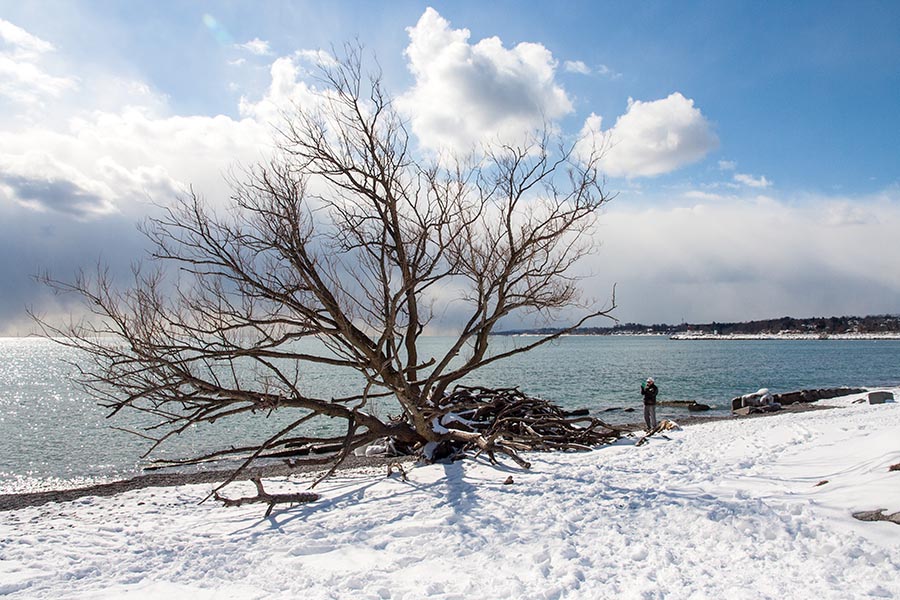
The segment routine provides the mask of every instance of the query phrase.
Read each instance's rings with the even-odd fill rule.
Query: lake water
[[[675,341],[662,337],[572,336],[482,369],[467,381],[492,387],[517,387],[528,394],[551,399],[568,408],[587,408],[608,422],[639,421],[639,412],[599,412],[612,407],[640,407],[639,383],[652,375],[660,389],[660,400],[694,400],[714,406],[713,414],[726,414],[732,397],[766,387],[774,393],[807,388],[847,386],[893,386],[900,383],[900,340],[831,340]],[[70,483],[84,478],[127,477],[140,472],[140,456],[148,449],[148,441],[112,428],[135,426],[134,415],[120,415],[112,419],[69,380],[73,370],[68,362],[79,359],[75,351],[41,338],[0,338],[0,492],[28,488],[34,485]],[[156,457],[179,457],[266,435],[291,415],[276,415],[267,419],[260,414],[250,421],[196,428],[159,449]],[[304,385],[322,395],[342,395],[352,390],[353,380],[326,368],[317,368],[306,373]],[[527,342],[528,338],[494,338],[496,351]],[[422,350],[435,353],[448,344],[445,338],[428,338]],[[677,418],[685,411],[660,407],[659,416]],[[376,411],[390,412],[390,405],[376,406]]]

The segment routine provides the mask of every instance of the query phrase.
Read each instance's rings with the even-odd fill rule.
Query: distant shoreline
[[[647,324],[630,322],[617,324],[611,327],[582,326],[569,333],[573,335],[658,335],[671,336],[675,339],[712,339],[799,339],[849,339],[853,340],[882,339],[900,339],[900,315],[870,315],[863,317],[855,316],[796,318],[790,317],[738,322],[681,323],[676,325],[663,323]],[[558,335],[566,329],[550,327],[534,327],[498,332],[494,335]]]
[[[680,333],[669,336],[673,340],[796,340],[900,340],[900,333],[859,333],[825,334],[782,333],[770,334],[718,334],[696,333]]]
[[[773,333],[765,334],[732,334],[692,333],[678,333],[674,334],[662,333],[586,333],[570,332],[559,337],[666,337],[670,339],[679,341],[688,340],[692,341],[699,340],[829,340],[900,340],[900,333],[856,333],[834,334]],[[551,333],[527,332],[493,334],[500,337],[545,337]]]

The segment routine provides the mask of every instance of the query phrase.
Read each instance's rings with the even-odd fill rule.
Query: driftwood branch
[[[670,420],[664,419],[657,424],[657,426],[640,438],[638,440],[635,444],[635,446],[640,446],[646,443],[649,439],[651,437],[664,431],[672,430],[678,428],[676,424]]]
[[[879,521],[888,521],[900,525],[900,511],[890,514],[884,514],[887,509],[876,509],[878,510],[856,512],[851,515],[858,520],[870,522]]]
[[[251,478],[258,492],[256,496],[232,499],[221,496],[218,492],[214,492],[213,496],[217,501],[221,501],[225,507],[239,506],[250,503],[264,503],[269,504],[264,516],[269,517],[276,504],[310,503],[317,500],[321,497],[318,493],[307,492],[284,494],[271,494],[265,491],[259,478]]]
[[[388,464],[387,469],[387,477],[391,477],[395,471],[400,474],[402,481],[408,481],[407,477],[407,473],[404,467],[401,463],[397,461],[393,461]]]

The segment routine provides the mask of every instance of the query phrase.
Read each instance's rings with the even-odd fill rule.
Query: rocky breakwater
[[[811,403],[826,399],[867,392],[861,388],[841,387],[839,388],[809,389],[777,394],[771,394],[768,389],[764,388],[754,393],[733,398],[731,402],[732,413],[738,415],[745,415],[780,410],[781,406],[803,403]]]

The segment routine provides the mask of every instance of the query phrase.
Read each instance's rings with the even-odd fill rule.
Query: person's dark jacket
[[[658,389],[654,382],[650,384],[641,386],[641,393],[643,397],[643,403],[646,405],[656,405],[656,398],[658,393]]]

